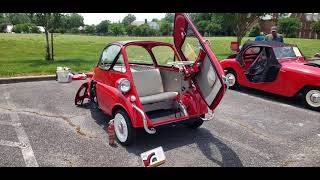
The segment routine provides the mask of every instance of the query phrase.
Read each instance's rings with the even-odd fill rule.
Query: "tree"
[[[246,34],[252,27],[255,23],[256,24],[260,17],[264,15],[264,13],[226,13],[224,14],[223,15],[224,23],[228,22],[227,23],[228,25],[232,27],[234,32],[237,37],[237,42],[241,43],[241,41]]]
[[[98,33],[103,34],[107,34],[109,31],[110,21],[108,20],[103,20],[105,21],[101,21],[96,27],[97,34]]]
[[[316,21],[318,22],[314,22],[312,25],[312,30],[318,34],[318,39],[320,35],[320,21]]]
[[[131,25],[132,22],[136,20],[136,17],[134,15],[130,14],[127,15],[127,17],[126,15],[122,21],[122,23],[126,26]]]
[[[40,33],[39,29],[38,28],[35,24],[29,23],[26,23],[22,24],[16,24],[13,29],[13,32],[18,33]]]
[[[45,31],[46,41],[46,52],[45,59],[48,60],[54,60],[53,49],[53,34],[54,30],[58,28],[59,26],[61,15],[60,13],[36,13],[32,14],[34,20],[36,24],[43,27]],[[49,34],[51,31],[51,54],[50,51],[49,38]]]
[[[200,34],[204,36],[205,33],[207,28],[208,22],[205,20],[200,20],[202,21],[198,21],[196,24],[196,26]]]
[[[251,30],[249,34],[249,37],[255,37],[259,35],[260,33],[260,27],[258,26],[254,26]]]
[[[211,35],[216,33],[220,31],[221,29],[221,25],[213,22],[209,22],[205,30],[209,33],[209,36],[211,36]]]
[[[166,36],[169,35],[172,30],[172,29],[171,25],[168,21],[162,20],[160,24],[160,31],[161,35],[162,35]]]
[[[94,34],[96,31],[96,26],[94,25],[89,25],[85,27],[85,30],[84,28],[85,33],[90,34]]]
[[[135,35],[135,29],[138,27],[133,25],[128,25],[126,28],[127,35],[131,36]]]
[[[151,22],[159,22],[159,19],[155,18],[153,18]]]
[[[175,14],[173,13],[166,13],[164,18],[162,19],[170,23],[173,23]]]
[[[67,29],[69,30],[73,28],[79,28],[79,27],[84,25],[84,19],[81,15],[76,13],[71,13],[73,14],[68,15],[65,17],[67,25]]]
[[[9,23],[10,23],[8,19],[5,15],[4,13],[0,13],[0,32],[6,31],[5,30],[6,28]]]
[[[119,35],[123,35],[125,33],[125,29],[123,24],[121,23],[113,23],[111,24],[109,30],[110,28],[110,33],[113,35],[117,36]]]
[[[8,13],[7,18],[8,16],[9,21],[12,25],[21,24],[31,23],[31,19],[29,17],[26,13]]]
[[[297,18],[293,17],[289,17],[287,18],[283,18],[279,19],[278,24],[279,28],[279,32],[282,33],[286,37],[292,38],[297,37],[299,30],[301,27],[300,20]]]

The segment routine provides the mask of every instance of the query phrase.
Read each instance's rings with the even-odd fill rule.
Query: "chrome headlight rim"
[[[131,84],[129,80],[125,78],[122,78],[118,80],[118,88],[122,93],[126,93],[130,91],[131,87]]]

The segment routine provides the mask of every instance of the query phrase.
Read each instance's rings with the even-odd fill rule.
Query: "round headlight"
[[[129,91],[131,87],[130,81],[128,79],[122,78],[119,80],[118,81],[118,88],[121,92],[125,93]]]

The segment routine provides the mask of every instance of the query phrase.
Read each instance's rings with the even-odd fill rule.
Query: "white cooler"
[[[72,81],[72,78],[73,74],[71,73],[71,69],[66,67],[62,68],[63,67],[57,67],[56,76],[57,74],[57,81],[61,83],[68,83]]]

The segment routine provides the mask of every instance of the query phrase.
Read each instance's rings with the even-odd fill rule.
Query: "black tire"
[[[125,141],[122,140],[122,142],[118,137],[116,132],[116,138],[117,142],[118,142],[123,145],[126,146],[128,146],[135,142],[136,136],[136,130],[132,125],[130,118],[126,112],[124,110],[120,109],[116,111],[114,115],[114,119],[117,114],[121,114],[123,117],[126,123],[127,127],[128,133],[127,137]],[[116,125],[115,123],[115,127],[116,129]]]
[[[183,125],[191,129],[196,129],[200,127],[203,123],[204,121],[199,117],[200,118],[196,118],[188,120],[187,120],[184,122],[182,122]],[[206,116],[204,115],[200,116],[202,117]]]
[[[302,92],[302,97],[301,95],[302,100],[302,104],[307,108],[313,110],[320,111],[320,106],[316,106],[315,104],[311,105],[310,102],[308,102],[307,98],[309,97],[310,93],[316,91],[320,92],[320,88],[314,87],[309,87],[305,89]]]
[[[96,93],[96,83],[94,82],[93,81],[90,87],[90,99],[93,104],[95,108],[100,109],[99,106],[99,105]]]
[[[230,69],[229,68],[225,74],[227,78],[228,74],[232,74],[233,75],[235,79],[235,83],[231,86],[229,86],[229,89],[234,89],[232,90],[239,88],[240,85],[239,84],[237,80],[237,75],[235,71]]]

